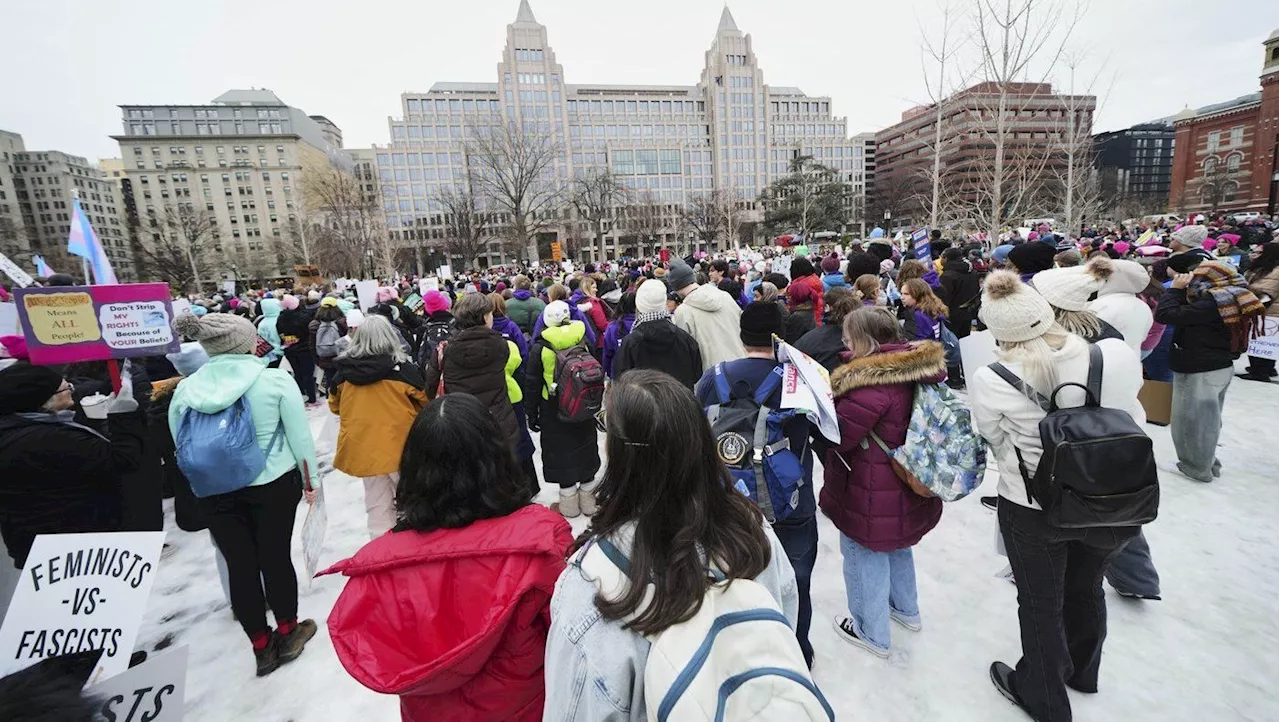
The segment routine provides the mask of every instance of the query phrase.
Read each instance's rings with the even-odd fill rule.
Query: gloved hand
[[[538,416],[533,416],[528,419],[528,426],[530,431],[536,433],[540,433],[542,429],[541,430],[540,420]]]
[[[107,414],[128,413],[136,411],[139,407],[133,394],[132,369],[132,360],[125,360],[121,369],[121,389],[109,397],[105,404]]]

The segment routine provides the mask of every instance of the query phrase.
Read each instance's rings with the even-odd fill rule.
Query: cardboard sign
[[[436,277],[443,279],[448,279],[452,278],[451,266],[449,264],[445,264],[438,267]]]
[[[558,242],[552,242],[550,246],[553,262],[559,262],[563,260],[563,256],[561,244]]]
[[[428,291],[439,290],[440,286],[439,281],[437,277],[427,277],[418,280],[420,295],[425,296]]]
[[[1137,396],[1144,409],[1147,423],[1160,426],[1166,426],[1170,423],[1172,412],[1172,383],[1146,379]]]
[[[104,722],[179,722],[184,716],[185,680],[187,668],[188,648],[184,646],[149,657],[145,662],[109,679],[86,689],[86,694],[102,700],[99,712]]]
[[[1247,355],[1275,361],[1280,358],[1280,320],[1276,317],[1268,316],[1264,318],[1264,329],[1262,334],[1250,340],[1247,351]]]
[[[150,356],[179,351],[180,341],[172,329],[174,314],[168,286],[162,283],[141,284],[26,288],[14,291],[18,313],[33,364],[62,364],[84,361]]]
[[[2,271],[15,283],[22,287],[27,287],[34,284],[34,279],[16,264],[3,254],[0,254],[0,271]]]
[[[997,349],[996,341],[990,331],[977,331],[959,340],[959,345],[964,376],[972,380],[977,370],[997,361],[996,353]],[[973,394],[971,386],[968,394]]]
[[[377,281],[369,280],[363,280],[355,282],[355,287],[359,305],[362,311],[366,311],[371,307],[376,305],[376,296],[378,285]]]
[[[226,297],[230,298],[236,296],[236,280],[228,280],[222,282],[222,288]]]
[[[90,680],[90,684],[126,671],[159,563],[165,532],[119,532],[41,535],[35,539],[0,632],[0,676],[22,669],[48,657],[100,649],[104,651]]]
[[[309,506],[302,530],[301,539],[304,562],[309,582],[315,577],[323,547],[324,539],[327,528],[327,510],[325,504],[324,486],[320,485],[315,491],[315,502]]]
[[[927,262],[932,260],[929,237],[930,230],[927,228],[921,228],[912,233],[911,239],[913,244],[914,254],[917,260]]]
[[[21,326],[18,318],[18,314],[16,304],[9,302],[0,303],[0,336],[15,335],[22,335]]]

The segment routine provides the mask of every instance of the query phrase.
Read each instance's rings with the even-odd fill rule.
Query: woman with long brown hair
[[[903,334],[908,341],[921,340],[940,340],[940,327],[948,315],[948,308],[925,281],[919,278],[910,280],[901,286],[902,307],[899,311],[899,317],[903,324]]]

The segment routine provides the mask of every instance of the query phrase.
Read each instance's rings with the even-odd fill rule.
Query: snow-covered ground
[[[1077,720],[1275,720],[1279,718],[1277,511],[1280,493],[1277,488],[1277,386],[1236,380],[1229,389],[1222,446],[1223,478],[1207,486],[1164,472],[1161,514],[1146,530],[1162,582],[1164,602],[1123,600],[1108,588],[1109,629],[1099,695],[1070,694]],[[1020,651],[1014,586],[995,576],[1006,562],[994,552],[995,517],[972,498],[947,506],[941,523],[915,550],[924,631],[915,635],[894,626],[891,657],[883,661],[838,639],[831,627],[831,616],[846,610],[837,532],[820,514],[820,550],[813,578],[815,677],[842,719],[1015,721],[1027,718],[999,695],[988,680],[987,668],[994,659],[1015,663]],[[255,678],[251,651],[221,594],[207,535],[182,533],[170,524],[169,542],[179,548],[160,568],[139,641],[140,649],[183,643],[191,648],[187,684],[187,720],[395,720],[398,700],[366,690],[346,675],[335,656],[323,623],[344,582],[335,576],[301,583],[300,613],[320,622],[320,632],[300,659],[264,679]],[[322,565],[351,555],[367,540],[360,483],[333,472],[325,480],[330,523]],[[1148,426],[1160,459],[1169,465],[1174,457],[1168,428]],[[328,411],[313,411],[313,432],[320,436]],[[556,491],[545,485],[540,502],[553,501]],[[295,566],[303,570],[300,548],[295,540]],[[995,483],[990,477],[981,492],[994,495]],[[306,506],[301,506],[296,533],[300,533]]]

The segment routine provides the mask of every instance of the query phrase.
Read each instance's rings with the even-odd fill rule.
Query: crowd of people
[[[967,388],[973,423],[999,465],[997,494],[981,500],[993,509],[1018,591],[1022,660],[989,667],[997,690],[1037,721],[1071,720],[1067,688],[1096,693],[1106,618],[1102,579],[1137,600],[1159,600],[1159,577],[1139,523],[1069,529],[1056,525],[1030,477],[1045,456],[1040,423],[1057,408],[1100,406],[1146,422],[1139,394],[1145,379],[1172,382],[1173,474],[1207,484],[1225,473],[1215,451],[1234,363],[1277,310],[1277,244],[1272,226],[1235,227],[1194,217],[1183,224],[1060,237],[1047,226],[990,240],[933,234],[927,255],[877,229],[863,242],[599,264],[568,273],[558,266],[497,267],[431,283],[410,275],[386,279],[363,309],[350,283],[189,297],[191,312],[176,318],[182,351],[129,364],[121,390],[112,394],[103,363],[57,368],[29,364],[20,337],[1,337],[0,389],[0,533],[17,568],[37,534],[162,528],[161,497],[172,495],[179,529],[209,532],[225,593],[263,676],[301,655],[317,624],[299,617],[297,575],[289,558],[296,508],[314,499],[321,480],[307,410],[326,405],[339,424],[333,468],[362,480],[370,542],[325,572],[349,578],[328,623],[338,659],[367,688],[400,696],[403,719],[644,719],[655,700],[678,706],[680,690],[663,698],[650,650],[690,635],[727,581],[788,629],[784,645],[753,625],[723,645],[770,639],[768,655],[796,686],[771,704],[830,711],[807,671],[814,665],[810,587],[818,549],[818,512],[838,529],[848,607],[831,617],[835,635],[876,658],[888,658],[895,624],[910,634],[923,630],[912,550],[939,523],[945,504],[906,485],[890,451],[906,443],[917,389],[924,384]],[[779,340],[807,354],[828,371],[839,436],[826,439],[807,415],[783,408]],[[978,330],[992,334],[998,362],[964,377],[958,342]],[[745,447],[712,430],[742,419],[756,431]],[[1272,384],[1276,362],[1251,356],[1245,379]],[[584,516],[589,526],[575,540],[567,520]],[[557,489],[548,507],[536,502],[544,483]],[[86,394],[99,392],[107,401],[83,405]]]

